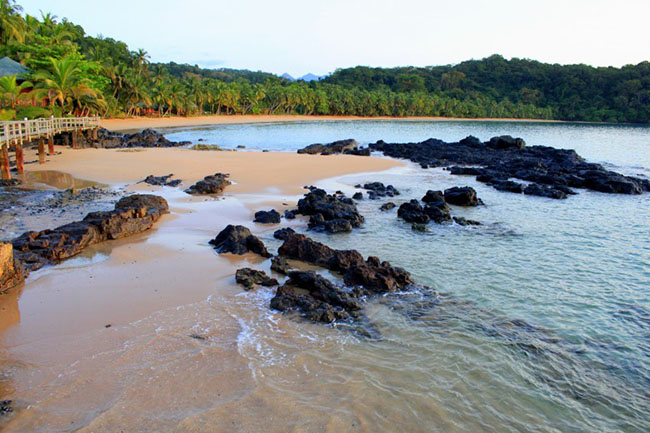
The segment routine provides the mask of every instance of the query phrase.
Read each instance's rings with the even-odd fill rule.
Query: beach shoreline
[[[185,117],[176,116],[166,117],[137,117],[120,119],[116,118],[102,119],[101,126],[112,131],[133,131],[148,128],[162,128],[195,127],[215,125],[269,123],[300,122],[356,121],[475,121],[498,122],[528,122],[563,123],[564,121],[559,120],[500,118],[465,118],[443,117],[400,117],[378,116],[374,117],[317,115],[206,115]]]

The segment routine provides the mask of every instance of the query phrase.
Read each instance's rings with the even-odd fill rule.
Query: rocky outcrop
[[[150,185],[157,186],[164,186],[175,187],[179,185],[182,181],[180,179],[168,180],[174,176],[173,174],[162,176],[158,176],[150,175],[140,182],[146,183]]]
[[[274,234],[274,238],[281,240],[285,240],[290,236],[296,232],[291,228],[286,227],[288,228],[283,228],[275,231]]]
[[[299,200],[297,213],[310,217],[309,224],[309,229],[322,230],[330,233],[345,232],[350,231],[354,228],[361,226],[364,220],[358,211],[356,206],[351,199],[341,195],[334,195],[328,194],[323,189],[313,188],[303,198]]]
[[[326,322],[354,317],[360,308],[361,300],[368,296],[401,290],[413,283],[408,272],[400,268],[392,266],[387,262],[381,262],[377,257],[369,257],[366,261],[357,250],[334,250],[301,234],[291,234],[284,242],[278,251],[279,256],[301,261],[320,266],[341,274],[347,288],[339,287],[314,272],[289,272],[290,279],[279,289],[271,302],[271,307],[280,311],[297,310],[304,316],[312,320]]]
[[[219,233],[216,238],[208,242],[220,253],[230,253],[242,255],[248,252],[252,252],[268,258],[271,256],[262,241],[251,233],[249,229],[240,225],[229,225]]]
[[[532,195],[551,198],[556,199],[565,199],[568,197],[566,192],[558,188],[537,184],[533,183],[525,187],[523,191],[525,195]]]
[[[13,246],[11,243],[0,242],[0,293],[5,291],[22,283],[25,278],[25,271],[22,264],[19,260],[14,257]]]
[[[279,311],[286,311],[297,310],[305,317],[313,321],[328,323],[338,320],[343,320],[356,316],[361,307],[361,303],[351,295],[335,285],[328,280],[312,271],[308,272],[294,271],[289,273],[289,278],[285,284],[279,288],[270,303],[270,307]]]
[[[449,167],[452,174],[478,176],[477,180],[485,182],[499,190],[520,193],[526,189],[510,179],[519,179],[556,188],[584,188],[609,193],[632,194],[640,194],[644,191],[650,191],[650,180],[627,176],[607,170],[601,165],[587,162],[573,150],[555,148],[543,146],[526,146],[522,139],[507,136],[495,137],[485,143],[471,136],[456,143],[447,143],[441,140],[431,139],[417,143],[387,143],[380,141],[370,145],[371,150],[382,151],[386,156],[408,159],[419,164],[423,167]],[[562,194],[548,194],[553,198],[562,198]],[[481,167],[465,167],[469,165]],[[571,194],[565,190],[565,194]]]
[[[271,270],[281,274],[288,275],[292,268],[284,256],[274,256],[271,261]]]
[[[93,137],[93,130],[84,131],[78,135],[78,146],[83,147],[106,148],[123,148],[146,147],[176,147],[185,146],[191,144],[189,141],[177,142],[170,141],[162,134],[152,129],[146,129],[140,132],[128,134],[124,134],[107,130],[101,127],[97,131],[96,138]],[[71,133],[63,133],[55,136],[55,144],[60,145],[70,145],[72,142]]]
[[[113,211],[93,212],[88,214],[83,220],[64,225],[54,229],[37,232],[33,231],[25,233],[12,241],[15,256],[24,263],[29,270],[36,270],[45,265],[55,264],[61,261],[76,255],[88,246],[104,241],[122,238],[145,231],[151,228],[161,215],[168,212],[168,204],[162,197],[146,194],[135,194],[121,199],[117,202]]]
[[[444,201],[449,204],[460,206],[477,206],[484,203],[478,198],[475,190],[471,187],[466,186],[464,187],[454,187],[444,190]]]
[[[244,287],[245,290],[249,291],[254,289],[259,285],[268,287],[275,286],[279,284],[277,280],[268,276],[265,272],[248,268],[241,268],[236,271],[236,282]]]
[[[304,148],[297,151],[298,154],[315,154],[328,155],[347,152],[357,148],[359,144],[356,140],[352,139],[347,139],[343,140],[335,141],[328,144],[322,144],[318,143],[309,145]]]
[[[193,185],[185,191],[188,194],[195,195],[199,195],[220,194],[228,186],[232,183],[228,180],[229,174],[217,173],[216,174],[207,176]]]
[[[269,224],[277,224],[281,222],[281,215],[276,210],[272,209],[273,210],[267,211],[262,210],[255,213],[254,218],[254,222],[258,223]]]
[[[387,185],[387,186],[380,182],[374,182],[370,183],[367,183],[363,185],[356,185],[357,188],[362,188],[368,191],[368,195],[369,199],[374,200],[386,197],[394,197],[400,195],[400,192],[392,185]]]

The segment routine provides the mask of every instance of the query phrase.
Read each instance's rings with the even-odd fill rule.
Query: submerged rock
[[[254,222],[258,223],[269,224],[276,224],[281,222],[281,218],[280,213],[273,209],[269,211],[263,210],[256,212],[254,218]]]
[[[400,192],[392,185],[385,186],[382,182],[373,182],[371,183],[367,183],[362,186],[362,188],[368,190],[368,194],[370,199],[377,199],[385,197],[392,197],[400,195]]]
[[[248,268],[241,268],[236,271],[236,282],[244,287],[244,289],[248,291],[253,290],[256,286],[260,285],[268,287],[275,286],[279,284],[277,280],[268,276],[265,272]]]
[[[278,230],[274,232],[274,238],[281,240],[284,240],[290,236],[290,235],[295,234],[295,231],[291,228],[286,227],[288,228],[283,228]]]
[[[380,211],[387,211],[391,210],[396,207],[396,204],[392,202],[388,202],[383,204],[379,207]]]
[[[107,240],[117,239],[145,231],[151,228],[161,215],[168,212],[168,203],[161,197],[148,194],[136,194],[122,198],[116,203],[115,210],[89,213],[82,221],[70,223],[51,230],[27,232],[12,241],[15,255],[32,271],[45,265],[54,264],[77,254],[90,245]]]
[[[272,270],[281,274],[287,275],[291,271],[291,267],[287,261],[283,256],[274,256],[271,261],[271,270]]]
[[[550,198],[557,199],[567,199],[567,193],[563,190],[556,188],[533,183],[525,187],[523,191],[525,195],[532,195]]]
[[[219,194],[228,186],[232,183],[228,180],[229,174],[217,173],[213,175],[207,176],[202,180],[193,185],[185,191],[187,194],[196,195]]]
[[[228,225],[225,229],[220,232],[217,237],[209,242],[220,253],[230,253],[242,255],[248,252],[253,252],[267,258],[271,256],[262,241],[251,233],[249,229],[240,225]]]
[[[157,186],[164,186],[175,187],[179,185],[182,181],[180,179],[172,180],[168,180],[175,175],[169,173],[169,175],[161,176],[155,177],[157,176],[151,175],[147,176],[142,182],[152,185]]]

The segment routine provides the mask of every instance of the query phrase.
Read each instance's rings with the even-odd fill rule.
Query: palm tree
[[[31,82],[25,81],[20,84],[17,84],[16,75],[8,75],[0,78],[0,99],[4,105],[5,104],[11,107],[11,109],[15,109],[18,101],[22,99],[28,99],[27,93],[22,93],[22,91],[33,86]]]
[[[70,114],[75,108],[80,106],[80,100],[85,97],[98,98],[97,92],[91,88],[88,79],[82,77],[76,60],[67,58],[59,59],[50,59],[51,65],[51,70],[38,71],[33,75],[33,79],[37,82],[36,88],[48,97],[52,106],[58,102],[63,109],[70,108]]]
[[[25,37],[25,22],[19,13],[22,11],[22,7],[16,4],[15,0],[0,0],[0,42],[4,45],[13,40],[20,42],[23,42]]]

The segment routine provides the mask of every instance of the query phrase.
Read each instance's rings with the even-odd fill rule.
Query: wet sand
[[[279,209],[294,206],[304,186],[319,180],[357,172],[377,172],[403,164],[389,159],[348,156],[317,156],[280,153],[242,152],[200,152],[184,149],[150,149],[137,152],[97,149],[74,150],[60,147],[61,155],[52,156],[46,166],[26,165],[29,172],[47,169],[50,183],[56,171],[94,182],[163,195],[170,203],[171,214],[164,216],[152,231],[124,239],[96,245],[60,265],[33,273],[23,288],[0,297],[0,398],[14,400],[15,414],[0,420],[6,431],[252,431],[263,429],[270,418],[277,427],[287,425],[286,420],[274,413],[278,400],[277,390],[264,389],[243,350],[242,339],[248,338],[239,318],[250,313],[250,306],[235,307],[243,290],[234,284],[233,274],[237,267],[252,266],[268,270],[269,264],[256,256],[216,255],[207,243],[227,224],[246,224],[273,249],[272,232],[278,227],[252,224],[252,211],[274,205]],[[227,188],[223,197],[190,197],[181,190],[205,175],[228,171],[235,184]],[[162,175],[172,173],[184,181],[179,189],[135,184],[149,174]],[[288,321],[279,326],[292,336],[299,327]],[[328,417],[323,431],[336,430],[340,422]],[[299,418],[293,417],[293,431],[301,431]],[[277,321],[265,307],[265,320]],[[282,226],[305,224],[298,219]],[[244,419],[249,412],[256,412],[256,416]]]
[[[122,131],[139,130],[145,128],[159,128],[212,125],[223,124],[264,123],[293,122],[334,121],[379,120],[430,121],[432,120],[441,121],[510,121],[559,122],[561,121],[539,119],[483,118],[470,119],[464,118],[429,117],[389,117],[383,116],[371,117],[347,116],[266,115],[207,115],[206,116],[180,117],[175,116],[161,118],[153,117],[139,117],[123,119],[102,119],[101,124],[104,128],[114,131]]]

